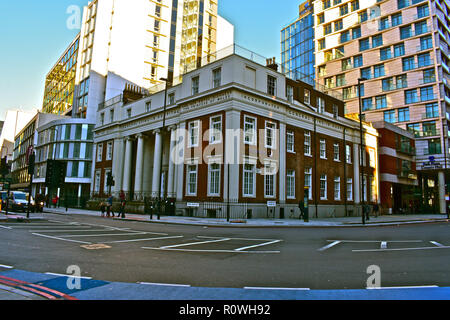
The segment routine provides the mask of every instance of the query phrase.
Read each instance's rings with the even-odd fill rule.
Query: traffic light
[[[109,187],[114,186],[114,181],[113,177],[112,172],[108,172],[107,177],[107,186]]]
[[[60,186],[60,185],[65,183],[66,174],[67,170],[67,161],[47,160],[46,184],[48,185],[55,186]]]
[[[7,157],[5,157],[1,159],[0,172],[0,173],[2,176],[6,176],[9,172],[7,161]]]
[[[35,161],[35,154],[33,151],[32,155],[31,153],[28,159],[28,174],[33,175],[34,175]]]

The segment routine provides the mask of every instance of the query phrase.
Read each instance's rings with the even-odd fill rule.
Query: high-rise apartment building
[[[328,88],[340,91],[346,103],[346,113],[359,113],[358,79],[361,79],[361,105],[366,120],[372,122],[383,120],[415,133],[417,153],[417,164],[426,185],[428,177],[438,176],[440,208],[445,208],[445,177],[443,169],[447,168],[449,144],[448,135],[448,126],[450,102],[449,66],[450,22],[450,2],[445,0],[314,0],[314,6],[316,73],[317,80]]]
[[[183,74],[198,67],[213,56],[217,50],[233,43],[234,35],[218,38],[218,27],[223,28],[233,33],[233,26],[217,15],[217,0],[157,0],[153,1],[141,0],[128,1],[124,0],[94,0],[84,7],[80,33],[60,59],[47,77],[43,111],[73,116],[77,118],[94,119],[99,104],[121,94],[127,84],[146,89],[161,83],[161,78],[178,79]]]
[[[315,75],[315,71],[314,67],[315,63],[314,46],[314,30],[313,5],[311,0],[309,0],[299,5],[299,16],[296,20],[285,27],[281,31],[281,61],[282,73],[291,78],[291,79],[300,80],[312,84],[314,83]]]

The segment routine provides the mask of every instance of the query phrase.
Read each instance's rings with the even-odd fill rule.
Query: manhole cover
[[[90,250],[94,250],[107,249],[111,248],[111,247],[104,244],[92,244],[90,245],[83,245],[80,247]]]

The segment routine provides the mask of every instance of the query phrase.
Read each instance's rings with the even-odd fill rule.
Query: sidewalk
[[[232,219],[228,222],[224,219],[201,218],[174,216],[162,216],[159,221],[155,214],[152,221],[148,215],[130,214],[126,214],[126,220],[156,223],[171,224],[193,225],[217,227],[349,227],[362,226],[362,217],[356,217],[320,218],[318,219],[312,218],[308,223],[298,219]],[[431,214],[429,215],[388,215],[376,217],[370,217],[370,221],[366,221],[366,226],[374,226],[411,223],[438,222],[444,222],[449,221],[446,215]],[[78,209],[70,209],[66,212],[66,208],[45,208],[44,213],[50,213],[68,215],[84,215],[100,217],[101,215],[99,211],[93,211]],[[114,219],[119,220],[124,220],[116,216]]]

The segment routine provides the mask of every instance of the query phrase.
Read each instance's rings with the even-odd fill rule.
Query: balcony
[[[414,180],[418,179],[417,178],[417,174],[413,171],[409,169],[405,169],[401,168],[402,169],[398,169],[397,176],[400,178],[404,178]]]
[[[408,144],[400,144],[398,145],[397,146],[396,151],[401,153],[413,156],[416,154],[416,148],[415,148]]]

